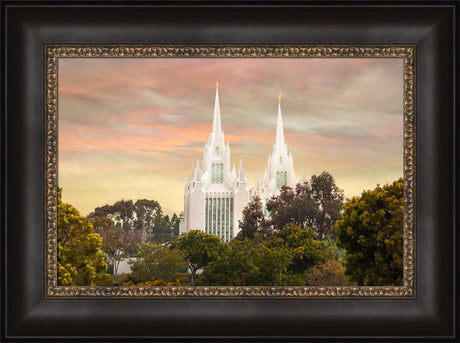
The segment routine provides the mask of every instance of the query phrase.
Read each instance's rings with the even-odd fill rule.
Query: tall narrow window
[[[276,179],[277,189],[283,188],[282,187],[287,185],[287,172],[285,171],[280,171],[276,173]]]
[[[280,155],[279,159],[279,163],[282,164],[282,157]]]
[[[223,183],[223,164],[221,164],[223,163],[219,164],[219,183]]]
[[[223,183],[223,164],[221,163],[214,163],[212,164],[211,173],[211,182],[216,184],[217,183]]]
[[[210,233],[209,230],[209,224],[208,220],[209,212],[209,198],[206,198],[205,203],[205,233]]]
[[[230,198],[230,206],[229,204],[230,212],[230,234],[232,238],[233,236],[233,198]]]
[[[217,216],[216,218],[217,234],[220,238],[221,236],[222,229],[221,226],[221,198],[218,198],[217,201]]]
[[[215,155],[218,156],[219,154],[219,147],[216,147],[215,150]]]
[[[215,173],[216,175],[215,165],[216,164],[212,163],[211,170],[211,182],[214,183],[215,183]]]
[[[213,225],[212,233],[215,234],[216,234],[216,200],[214,197],[213,201],[212,214],[212,227]]]

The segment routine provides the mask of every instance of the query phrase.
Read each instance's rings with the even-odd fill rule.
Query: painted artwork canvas
[[[57,286],[403,286],[404,58],[60,58],[58,66],[58,157]]]

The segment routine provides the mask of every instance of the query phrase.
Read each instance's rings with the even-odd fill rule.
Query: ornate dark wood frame
[[[214,298],[223,297],[306,298],[319,297],[342,298],[365,297],[399,297],[406,298],[415,297],[415,127],[415,76],[415,45],[407,46],[376,45],[372,46],[297,45],[201,46],[153,46],[131,45],[94,46],[82,45],[72,46],[46,45],[45,67],[46,79],[45,103],[47,141],[46,150],[46,243],[46,253],[47,297],[166,297],[207,297]],[[404,62],[403,73],[404,86],[403,91],[404,104],[403,108],[404,126],[404,169],[404,220],[403,231],[404,273],[403,286],[371,286],[361,287],[339,286],[321,287],[317,286],[303,287],[221,287],[215,286],[187,287],[66,287],[57,285],[57,188],[58,153],[57,149],[58,113],[58,60],[62,58],[165,58],[163,57],[186,58],[219,58],[223,57],[244,58],[402,58]]]
[[[211,341],[369,341],[383,340],[414,341],[458,341],[458,329],[456,300],[455,229],[457,188],[455,169],[455,103],[458,92],[454,86],[456,68],[455,51],[458,5],[456,1],[435,1],[417,5],[410,1],[397,3],[333,2],[253,2],[137,2],[133,4],[100,2],[96,7],[92,2],[60,3],[45,0],[28,3],[0,0],[2,5],[2,184],[2,317],[1,340],[35,340],[176,341],[180,340]],[[113,297],[95,294],[75,297],[71,290],[57,297],[49,296],[48,279],[44,276],[47,224],[46,162],[48,137],[44,98],[47,80],[44,76],[45,45],[81,45],[108,46],[121,43],[137,46],[211,46],[215,45],[266,46],[282,45],[387,46],[416,46],[416,149],[415,216],[417,236],[416,297],[314,297],[306,299],[295,297],[212,298],[199,296],[168,298]]]

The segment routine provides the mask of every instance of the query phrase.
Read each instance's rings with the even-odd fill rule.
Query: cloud
[[[205,59],[201,58],[179,59],[134,59],[130,58],[108,59],[60,59],[58,96],[59,128],[59,184],[64,187],[64,198],[85,213],[105,203],[132,196],[155,199],[176,212],[182,210],[184,185],[192,163],[202,158],[203,147],[211,129],[216,80],[219,84],[222,126],[232,151],[232,164],[242,158],[251,187],[258,169],[262,173],[274,141],[278,106],[277,94],[282,93],[282,109],[286,141],[294,156],[294,163],[298,177],[304,165],[308,174],[329,170],[347,195],[357,195],[361,190],[402,174],[402,120],[403,100],[402,59],[390,58],[284,59]]]

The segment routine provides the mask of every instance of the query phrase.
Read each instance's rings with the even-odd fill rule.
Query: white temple
[[[262,179],[257,175],[254,187],[251,193],[251,197],[258,196],[264,205],[269,198],[280,194],[280,189],[284,186],[295,188],[297,183],[293,163],[292,151],[288,153],[287,143],[285,143],[281,109],[281,93],[278,96],[278,114],[275,141],[273,148],[273,152],[269,154],[267,164],[265,168],[264,175]],[[305,174],[303,170],[302,175],[301,182],[305,182]],[[267,217],[267,213],[264,206],[264,213]]]
[[[249,201],[248,184],[241,160],[237,173],[234,166],[230,171],[230,150],[229,143],[225,143],[224,134],[222,130],[219,101],[218,86],[216,86],[216,91],[212,130],[208,140],[204,146],[202,166],[198,161],[193,165],[185,187],[184,206],[184,220],[180,226],[180,233],[187,232],[191,230],[198,230],[219,236],[223,241],[227,242],[236,236],[239,230],[239,222],[242,217],[242,211]]]

